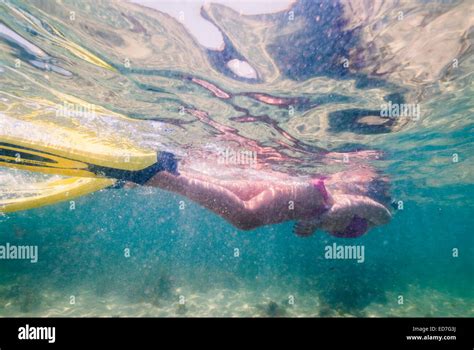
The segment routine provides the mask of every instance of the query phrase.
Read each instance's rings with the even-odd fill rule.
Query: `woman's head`
[[[355,238],[360,236],[366,233],[369,227],[369,222],[364,218],[362,218],[356,215],[355,214],[349,223],[342,232],[332,232],[331,234],[337,237],[346,238]]]

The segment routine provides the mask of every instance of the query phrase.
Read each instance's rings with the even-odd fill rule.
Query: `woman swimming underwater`
[[[181,166],[178,173],[177,162],[172,155],[168,153],[169,157],[162,164],[162,169],[149,179],[143,185],[156,187],[185,196],[219,215],[238,228],[244,230],[251,230],[260,226],[279,223],[291,220],[297,221],[293,232],[301,236],[311,236],[318,228],[338,237],[357,237],[367,232],[370,228],[387,223],[392,218],[388,208],[388,181],[367,165],[358,165],[353,169],[329,175],[306,179],[293,178],[286,174],[273,171],[266,171],[264,180],[243,179],[239,180],[220,180],[213,177],[199,174]]]
[[[153,158],[146,155],[144,163],[134,170],[123,169],[131,163],[118,164],[103,158],[102,164],[86,163],[70,151],[66,158],[51,147],[47,151],[19,145],[0,143],[0,165],[24,170],[75,177],[45,183],[34,190],[20,188],[15,199],[11,194],[0,201],[0,210],[5,212],[23,210],[66,200],[111,186],[115,188],[137,185],[153,186],[185,196],[222,217],[239,229],[250,230],[261,226],[293,220],[297,222],[293,231],[299,236],[309,236],[319,228],[338,237],[357,237],[365,233],[372,227],[387,223],[390,219],[388,187],[388,181],[363,161],[377,155],[377,151],[362,151],[347,153],[323,153],[319,160],[330,165],[341,155],[355,160],[348,170],[324,176],[302,177],[275,171],[263,164],[248,173],[239,167],[217,166],[212,162],[197,162],[205,171],[195,169],[192,159],[203,159],[199,157],[189,157],[178,161],[172,153],[160,151]],[[214,175],[229,171],[234,172],[224,180]]]
[[[388,181],[363,161],[378,156],[377,151],[361,151],[346,153],[322,153],[320,161],[329,165],[342,156],[353,159],[350,169],[329,175],[308,177],[294,176],[273,170],[264,164],[247,173],[239,167],[217,166],[212,162],[197,162],[205,171],[196,170],[192,160],[203,158],[189,157],[178,161],[172,153],[161,151],[153,156],[146,154],[142,165],[132,164],[135,170],[125,169],[130,163],[117,164],[105,158],[94,163],[86,163],[72,152],[67,152],[67,158],[51,147],[46,150],[34,149],[35,145],[19,145],[0,143],[0,165],[23,170],[76,177],[46,183],[35,190],[30,189],[26,192],[21,188],[16,199],[11,194],[0,201],[0,211],[10,211],[23,210],[66,200],[111,186],[115,188],[136,184],[156,187],[185,196],[222,217],[239,229],[250,230],[258,227],[292,220],[297,222],[293,231],[299,236],[309,236],[319,228],[338,237],[357,237],[365,233],[372,227],[387,223],[390,219],[388,187]],[[229,171],[234,172],[224,180],[214,175]]]

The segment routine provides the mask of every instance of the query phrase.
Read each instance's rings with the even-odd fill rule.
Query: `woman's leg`
[[[178,176],[173,175],[166,172],[160,172],[146,184],[154,186],[183,195],[221,216],[240,229],[252,229],[262,225],[278,223],[283,221],[311,217],[318,213],[326,203],[320,191],[312,185],[304,183],[288,184],[280,184],[268,183],[267,188],[248,200],[243,200],[234,192],[214,182],[206,181],[204,177],[197,178],[183,172]],[[241,182],[235,181],[233,186],[237,189],[239,185],[245,186],[245,181]]]

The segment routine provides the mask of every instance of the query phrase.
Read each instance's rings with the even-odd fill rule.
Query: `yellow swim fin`
[[[71,199],[94,192],[113,185],[117,181],[113,179],[100,179],[73,177],[70,178],[47,180],[43,182],[34,183],[20,186],[15,186],[7,188],[0,188],[0,212],[7,213],[39,207]]]
[[[0,166],[48,174],[77,177],[98,178],[109,178],[126,181],[130,181],[139,184],[144,184],[157,173],[164,170],[177,174],[177,161],[172,153],[166,152],[159,152],[152,155],[148,154],[144,154],[142,158],[137,157],[134,162],[122,160],[122,164],[116,160],[106,159],[102,162],[96,158],[92,158],[90,161],[82,160],[86,157],[77,156],[72,151],[69,156],[63,156],[67,153],[63,150],[58,151],[45,145],[34,145],[32,144],[28,147],[2,142],[0,137]]]

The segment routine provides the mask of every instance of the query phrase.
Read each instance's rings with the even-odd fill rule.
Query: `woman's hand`
[[[333,194],[334,205],[326,212],[321,216],[322,229],[338,237],[357,237],[363,234],[372,227],[385,224],[389,222],[391,218],[391,213],[385,206],[365,196],[342,194]]]

